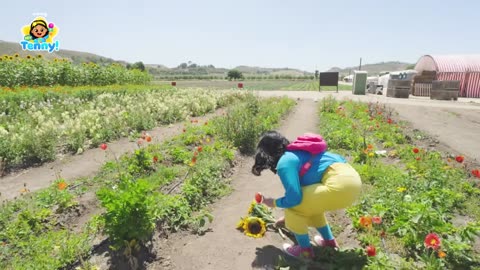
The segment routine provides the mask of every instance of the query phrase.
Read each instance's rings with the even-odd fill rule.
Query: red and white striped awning
[[[425,55],[419,59],[414,69],[420,74],[424,71],[437,71],[437,80],[460,80],[460,96],[467,97],[480,97],[480,55]]]

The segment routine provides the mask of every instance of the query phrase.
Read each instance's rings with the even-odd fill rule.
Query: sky
[[[81,0],[34,1],[30,0],[14,1],[4,0],[0,8],[0,40],[18,42],[22,40],[21,27],[30,23],[35,18],[34,13],[46,13],[48,22],[53,22],[61,29],[55,40],[60,40],[60,49],[84,51],[115,59],[131,62],[141,61],[147,64],[162,64],[172,68],[187,60],[202,65],[230,68],[241,65],[268,67],[286,67],[312,71],[316,70],[325,71],[332,67],[345,67],[358,65],[360,57],[365,64],[386,61],[400,61],[414,63],[424,54],[480,54],[480,15],[480,0],[437,1],[427,0],[378,1],[374,0],[298,0],[294,1],[254,0],[231,1],[227,0],[137,0],[133,1],[117,0]]]

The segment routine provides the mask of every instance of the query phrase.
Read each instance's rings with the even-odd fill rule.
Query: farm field
[[[178,88],[199,87],[211,89],[237,89],[237,85],[239,82],[243,83],[244,89],[249,90],[288,90],[293,91],[297,90],[318,91],[318,82],[310,80],[271,80],[243,81],[210,81],[204,80],[186,81],[180,80],[176,82]],[[339,90],[350,90],[352,89],[350,85],[342,84],[340,81]],[[322,91],[332,91],[336,90],[336,87],[322,87]],[[158,81],[153,82],[160,85],[169,85],[172,82]]]
[[[479,117],[480,107],[468,102],[448,103],[416,99],[399,101],[373,95],[358,97],[346,92],[337,93],[301,91],[216,91],[199,88],[174,88],[167,85],[148,86],[68,87],[8,90],[0,96],[9,107],[3,112],[2,127],[10,133],[17,124],[32,126],[18,126],[16,138],[31,129],[38,135],[42,129],[54,132],[41,141],[55,141],[55,147],[39,149],[38,154],[54,149],[50,159],[36,160],[38,168],[29,168],[29,159],[8,159],[12,172],[1,178],[3,204],[0,212],[1,268],[6,269],[29,269],[35,265],[50,269],[130,269],[222,269],[226,267],[264,269],[336,269],[343,266],[373,269],[479,269],[480,242],[475,234],[480,231],[479,178],[475,138],[462,135]],[[282,195],[283,189],[276,175],[269,173],[254,178],[250,171],[256,139],[263,131],[277,128],[288,137],[293,138],[304,132],[318,132],[328,139],[330,150],[345,155],[361,174],[364,185],[364,193],[358,203],[345,211],[330,213],[329,218],[342,250],[336,251],[317,248],[315,260],[306,264],[285,257],[279,248],[284,240],[276,231],[268,231],[262,239],[248,238],[235,229],[240,213],[246,211],[256,191],[267,191],[274,196]],[[82,151],[66,147],[73,137],[67,137],[65,115],[79,115],[88,110],[94,112],[95,118],[69,117],[80,125],[96,124],[91,129],[79,130],[77,136],[83,138]],[[429,249],[424,246],[425,237],[431,232],[441,239],[440,249]],[[424,115],[439,134],[431,136],[418,114]],[[42,116],[57,123],[41,129]],[[8,148],[20,157],[34,152]],[[42,170],[62,163],[65,164],[41,176]],[[366,248],[375,248],[375,256],[367,256]],[[456,133],[448,132],[448,126],[456,123]],[[126,113],[107,112],[118,106]],[[23,145],[29,145],[33,135],[24,140]],[[96,160],[96,165],[86,165],[86,160]],[[87,171],[83,175],[71,172],[83,169]],[[13,172],[23,165],[28,169]],[[451,144],[463,138],[463,144]],[[36,175],[43,177],[40,186]]]

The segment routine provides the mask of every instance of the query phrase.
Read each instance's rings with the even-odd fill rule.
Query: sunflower
[[[13,57],[18,58],[19,56],[19,54],[17,53],[13,55],[15,56]]]
[[[41,59],[42,57],[43,59],[43,56],[39,54],[38,56],[37,54],[37,58]]]
[[[31,59],[32,57],[29,55],[26,56],[27,59]]]
[[[243,227],[245,223],[245,218],[241,218],[239,222],[237,223],[236,228],[237,229],[243,229]]]
[[[246,235],[251,237],[258,238],[263,237],[266,231],[266,226],[265,222],[261,219],[256,217],[249,217],[244,221],[243,228]]]
[[[254,208],[256,204],[256,203],[257,202],[253,201],[250,206],[248,210],[248,214],[252,214],[254,210]]]

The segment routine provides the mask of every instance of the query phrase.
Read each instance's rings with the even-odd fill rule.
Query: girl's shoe
[[[283,243],[283,249],[285,253],[293,257],[295,257],[301,259],[312,259],[313,257],[313,247],[303,248],[298,245],[293,245],[285,243],[284,245]]]
[[[314,238],[314,242],[319,246],[322,247],[326,247],[339,248],[337,241],[335,239],[329,240],[324,240],[320,235],[316,235]]]

